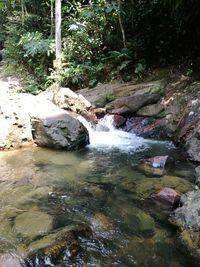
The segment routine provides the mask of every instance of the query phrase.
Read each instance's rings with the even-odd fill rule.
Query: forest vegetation
[[[200,23],[200,9],[199,0],[126,0],[62,0],[62,68],[57,76],[53,63],[55,56],[55,0],[42,1],[38,0],[0,0],[0,42],[1,56],[5,62],[27,78],[27,91],[35,93],[46,88],[54,82],[59,81],[63,85],[74,89],[94,86],[98,83],[118,79],[125,81],[129,81],[134,78],[140,79],[152,68],[170,66],[172,70],[184,69],[186,75],[192,75],[200,71],[200,33],[199,29]]]

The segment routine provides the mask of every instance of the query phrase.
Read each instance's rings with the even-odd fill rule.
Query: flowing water
[[[192,182],[194,175],[190,165],[177,160],[174,168],[168,170],[164,177],[156,177],[152,175],[146,175],[138,168],[140,160],[149,156],[170,154],[174,156],[179,154],[170,142],[160,142],[148,140],[114,129],[109,118],[100,122],[95,132],[89,125],[90,133],[90,145],[84,149],[76,152],[55,151],[42,148],[23,149],[19,151],[0,152],[0,254],[13,251],[25,258],[32,250],[41,248],[41,237],[47,236],[51,239],[50,232],[83,222],[92,227],[93,235],[91,239],[80,238],[81,248],[76,258],[70,261],[66,255],[53,262],[47,260],[42,265],[36,262],[30,266],[74,266],[101,267],[118,266],[127,267],[132,266],[181,267],[189,267],[193,265],[187,262],[187,256],[180,249],[176,237],[176,229],[167,221],[172,210],[168,207],[155,202],[148,196],[165,186],[176,188],[179,192],[185,192],[193,188]]]

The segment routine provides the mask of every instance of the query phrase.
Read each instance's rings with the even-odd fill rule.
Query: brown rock
[[[116,113],[113,117],[113,123],[116,128],[118,128],[123,125],[126,121],[126,118],[122,117],[124,116],[116,115]]]
[[[173,161],[173,159],[167,155],[165,156],[157,156],[150,158],[149,158],[142,160],[143,163],[150,166],[154,168],[158,168],[163,169],[165,168],[166,164],[174,162]]]
[[[180,193],[176,192],[175,190],[171,188],[166,187],[164,188],[157,193],[152,195],[152,199],[153,198],[156,200],[164,203],[167,204],[174,206],[178,206],[178,205],[180,201],[180,197],[181,197]]]

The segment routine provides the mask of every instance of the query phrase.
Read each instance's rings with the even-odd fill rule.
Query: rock
[[[122,125],[126,122],[126,118],[122,117],[124,116],[116,115],[116,113],[113,117],[113,123],[114,127],[118,128],[122,126],[124,126]]]
[[[144,198],[148,198],[154,193],[161,190],[165,187],[169,187],[181,193],[185,193],[191,190],[194,190],[194,185],[190,182],[182,178],[174,176],[168,176],[166,175],[161,178],[156,178],[152,177],[151,179],[139,179],[136,184],[128,179],[128,183],[124,180],[122,183],[122,187],[126,190],[133,193],[143,197]]]
[[[113,100],[117,100],[121,98],[126,97],[133,95],[139,91],[142,92],[146,91],[147,94],[152,94],[154,93],[162,95],[163,91],[164,91],[165,83],[163,80],[158,80],[160,81],[157,81],[142,83],[133,82],[129,83],[122,83],[114,82],[106,84],[101,84],[92,89],[92,90],[87,88],[78,91],[76,92],[81,94],[86,98],[94,105],[98,107],[105,107],[106,102],[107,104],[107,99],[111,100],[111,104]]]
[[[3,267],[22,267],[24,266],[22,261],[19,257],[14,254],[3,254],[5,255],[0,255],[0,266]]]
[[[78,113],[80,113],[84,111],[85,110],[87,110],[92,106],[90,102],[87,100],[81,95],[80,94],[78,95],[74,92],[68,88],[60,88],[59,90],[54,93],[53,100],[54,104],[63,109],[72,111]]]
[[[152,177],[152,176],[156,177],[160,177],[164,175],[165,173],[165,169],[157,168],[155,168],[146,164],[142,163],[137,166],[139,167],[137,167],[139,171],[143,173],[147,176]]]
[[[195,179],[196,184],[198,184],[199,186],[200,182],[200,166],[199,166],[195,168],[195,172],[196,180]]]
[[[31,118],[31,122],[33,130],[33,138],[36,144],[40,146],[55,148],[60,149],[75,149],[80,148],[88,144],[88,133],[86,129],[78,119],[77,114],[67,111],[65,111],[57,107],[52,103],[48,101],[43,101],[37,105],[35,112],[33,110],[30,114]]]
[[[23,110],[16,106],[12,100],[8,100],[2,101],[0,99],[0,109],[1,107],[0,122],[1,127],[0,130],[0,149],[18,148],[23,146],[32,145],[33,143],[31,128],[30,118],[27,113]]]
[[[29,264],[35,262],[36,259],[39,266],[43,266],[47,259],[50,265],[51,263],[53,267],[56,262],[57,258],[62,256],[62,253],[64,253],[63,258],[66,264],[67,257],[71,259],[77,254],[80,247],[79,241],[79,237],[89,238],[92,236],[92,232],[91,228],[87,225],[83,224],[80,224],[76,226],[71,226],[66,227],[59,231],[32,243],[29,248],[29,254],[27,257],[27,261]]]
[[[167,166],[166,165],[174,161],[173,160],[173,159],[167,155],[165,156],[157,156],[150,158],[149,158],[142,160],[142,162],[154,168],[158,168],[163,169]]]
[[[128,118],[125,125],[123,128],[124,131],[130,132],[142,137],[146,138],[165,139],[167,137],[164,125],[162,119],[158,119],[139,117],[133,117],[129,119]]]
[[[200,190],[195,190],[197,191],[192,191],[182,195],[181,198],[182,207],[177,208],[175,211],[174,215],[173,220],[177,226],[178,225],[181,228],[185,229],[189,229],[193,231],[200,231]]]
[[[110,218],[102,213],[96,213],[94,217],[97,224],[101,226],[106,228],[113,227],[114,223],[111,219],[112,218]]]
[[[200,266],[199,264],[200,258],[200,245],[199,247],[200,241],[200,237],[199,232],[195,232],[188,230],[184,230],[180,233],[179,238],[179,242],[182,249],[184,253],[187,253],[189,259],[189,256],[192,260],[193,259],[192,265],[190,266]]]
[[[31,212],[25,212],[17,216],[15,220],[14,227],[15,231],[24,237],[28,238],[29,239],[33,239],[37,237],[45,234],[52,230],[53,222],[52,217],[47,214],[44,213],[39,211],[35,211]]]
[[[190,159],[191,160],[195,161],[200,162],[200,140],[194,137],[190,139],[186,142],[185,146],[188,154],[188,155]]]
[[[115,100],[110,103],[106,105],[106,108],[109,113],[121,115],[126,114],[133,114],[139,110],[142,107],[149,104],[153,104],[158,102],[161,98],[160,94],[158,93],[151,93],[151,88],[143,89],[139,90],[132,95],[130,96],[125,96]]]
[[[173,162],[173,159],[171,157],[167,156],[156,156],[154,157],[141,160],[142,165],[141,163],[138,167],[140,171],[141,170],[144,171],[147,175],[151,175],[162,176],[164,175],[166,171],[165,169],[167,166],[168,165]]]
[[[176,192],[175,190],[171,188],[166,187],[164,188],[158,192],[152,195],[152,198],[156,200],[164,203],[170,205],[175,206],[177,207],[180,201],[180,193]]]
[[[137,111],[136,115],[138,116],[149,117],[154,116],[158,116],[159,118],[159,114],[165,110],[165,108],[163,104],[161,103],[155,103],[157,104],[148,105],[143,107]]]

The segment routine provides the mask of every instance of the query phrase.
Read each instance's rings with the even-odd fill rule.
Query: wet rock
[[[17,256],[13,254],[3,254],[5,255],[0,255],[0,266],[3,267],[22,267],[24,266],[22,260]]]
[[[174,215],[173,219],[172,217],[173,222],[181,228],[185,229],[189,229],[195,231],[200,231],[200,190],[195,190],[197,191],[192,191],[182,195],[181,200],[182,206],[176,209]]]
[[[152,195],[152,198],[156,200],[172,206],[176,206],[177,207],[180,201],[180,193],[176,192],[175,190],[171,188],[166,187],[164,188],[158,192]]]
[[[189,259],[189,257],[193,260],[190,262],[192,262],[191,266],[200,266],[199,262],[200,260],[200,237],[199,232],[195,232],[188,230],[184,230],[180,233],[179,238],[180,248],[182,249],[184,253],[187,253]]]
[[[107,228],[112,227],[113,227],[114,223],[112,219],[102,213],[96,213],[94,217],[97,224],[101,225],[102,226]]]
[[[127,120],[125,125],[123,128],[124,131],[130,132],[142,137],[147,138],[165,139],[167,137],[164,125],[163,126],[163,121],[162,119],[158,119],[143,117],[133,117]]]
[[[147,198],[157,191],[161,190],[165,187],[169,187],[181,193],[185,193],[189,191],[194,190],[194,185],[190,182],[182,178],[174,176],[168,176],[166,175],[161,178],[142,179],[137,181],[137,183],[134,183],[130,182],[130,180],[122,182],[122,187],[127,190],[143,197],[143,198]]]
[[[126,122],[126,118],[122,117],[124,116],[116,115],[116,113],[113,117],[113,123],[114,127],[118,128],[122,126],[124,126],[122,125]]]
[[[138,165],[138,170],[143,173],[147,176],[152,177],[152,176],[156,177],[160,177],[164,175],[165,173],[165,169],[157,168],[155,168],[146,164],[142,163]]]
[[[200,182],[200,166],[199,166],[195,168],[195,173],[196,181],[195,179],[196,184],[198,184],[199,186]]]
[[[139,166],[139,170],[143,170],[147,175],[151,175],[162,176],[164,175],[166,171],[166,167],[167,167],[173,163],[174,162],[172,158],[167,155],[165,156],[156,156],[154,157],[141,160],[142,165],[141,163]]]
[[[37,262],[42,266],[48,258],[49,264],[55,264],[57,259],[63,256],[66,262],[66,257],[72,259],[78,252],[80,248],[79,237],[89,238],[92,236],[92,232],[91,228],[87,225],[83,224],[80,224],[76,226],[69,226],[57,232],[43,238],[31,244],[29,250],[29,254],[27,257],[27,262],[35,264],[33,263]]]
[[[167,166],[166,165],[173,162],[173,159],[167,155],[165,156],[157,156],[150,158],[149,158],[142,160],[142,162],[154,168],[158,168],[163,169]]]
[[[29,239],[33,239],[37,237],[45,234],[52,230],[53,222],[53,220],[51,216],[45,213],[39,211],[35,211],[31,212],[25,212],[17,216],[15,220],[14,227],[15,231],[24,237],[28,238]]]

